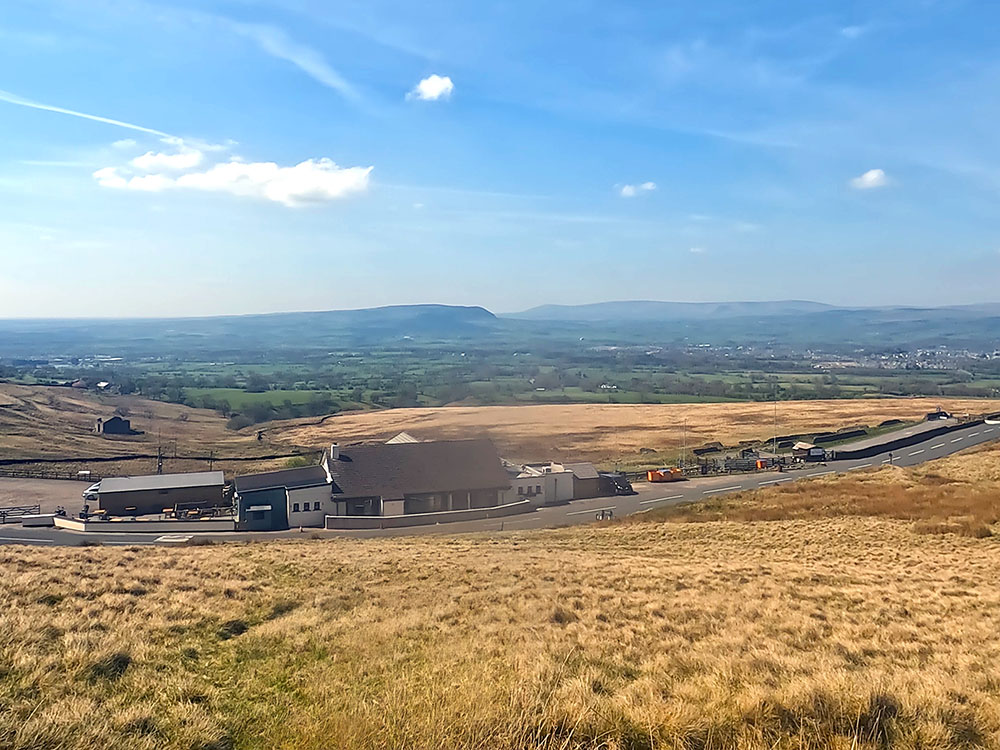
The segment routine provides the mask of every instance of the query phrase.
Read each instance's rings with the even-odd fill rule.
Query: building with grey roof
[[[109,516],[128,516],[156,514],[171,510],[223,507],[225,482],[223,471],[200,472],[111,478],[103,479],[97,492],[99,509]]]

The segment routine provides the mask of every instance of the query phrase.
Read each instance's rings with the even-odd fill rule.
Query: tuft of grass
[[[128,653],[116,652],[92,664],[86,672],[87,681],[93,683],[101,680],[105,680],[113,682],[119,680],[126,672],[132,663],[132,658]]]
[[[239,636],[247,632],[249,625],[245,620],[239,619],[232,619],[224,622],[220,625],[217,631],[218,637],[223,640],[227,640],[234,637]]]

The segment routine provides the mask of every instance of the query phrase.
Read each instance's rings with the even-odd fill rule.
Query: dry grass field
[[[250,457],[296,451],[289,443],[273,444],[270,440],[256,441],[254,429],[236,432],[225,429],[226,420],[212,411],[128,396],[100,395],[76,389],[0,384],[0,457],[48,459],[82,457],[109,457],[127,454],[155,454],[159,444],[168,456],[167,471],[206,470],[207,462],[173,459],[174,455],[207,455],[212,451],[221,456]],[[108,474],[148,473],[155,470],[155,459],[93,464],[82,461],[64,466],[66,470],[90,469]],[[106,419],[114,415],[117,409],[123,409],[134,428],[144,434],[133,436],[104,436],[93,433],[94,422],[99,417]],[[258,462],[218,462],[215,467],[233,473],[261,467],[272,468],[275,462]]]
[[[977,489],[1000,490],[1000,451],[992,448],[912,470],[889,469],[851,477],[744,495],[702,517],[679,511],[671,518],[494,536],[284,542],[184,548],[1,548],[0,558],[0,747],[18,750],[60,748],[427,748],[699,748],[1000,748],[1000,542],[948,521],[952,515],[993,522]],[[767,509],[758,521],[751,508]]]
[[[491,437],[506,457],[520,461],[548,459],[589,460],[606,465],[619,462],[624,466],[655,463],[656,456],[674,456],[682,449],[687,421],[687,448],[718,440],[732,446],[742,440],[768,439],[773,436],[774,406],[768,403],[714,403],[670,405],[627,405],[593,404],[417,408],[335,415],[317,424],[317,420],[299,420],[275,425],[270,434],[274,440],[309,446],[388,438],[404,430],[421,439],[450,439],[478,436]],[[783,402],[778,405],[779,432],[821,431],[856,425],[876,425],[887,419],[918,420],[939,405],[954,413],[982,413],[1000,409],[1000,401],[965,399],[896,399]]]

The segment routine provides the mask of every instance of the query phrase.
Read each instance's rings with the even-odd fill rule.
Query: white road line
[[[980,432],[975,432],[977,433],[972,433],[967,437],[972,438],[979,436],[980,434]]]
[[[923,449],[916,451],[907,454],[912,457],[913,456],[919,455],[924,453],[926,451]]]
[[[930,446],[930,449],[933,450],[943,447],[945,447],[946,443],[941,443],[934,445]]]
[[[565,514],[568,516],[584,514],[597,513],[603,511],[611,510],[615,510],[618,506],[609,506],[605,507],[588,509]]]
[[[836,473],[835,471],[831,470],[829,471],[813,473],[806,476],[808,477],[816,477],[828,475]]]
[[[766,482],[760,482],[759,486],[764,486],[786,482],[793,481],[793,477],[786,477],[786,478],[764,481]]]
[[[528,519],[510,520],[502,521],[502,526],[511,526],[517,524],[533,523],[537,522],[541,522],[544,520],[539,517],[534,517]]]
[[[0,541],[9,541],[31,543],[40,543],[55,544],[54,540],[50,540],[38,538],[20,537],[0,537]]]
[[[638,504],[643,505],[671,500],[681,499],[685,495],[676,495],[672,496],[663,498],[657,498],[642,501]]]
[[[995,428],[987,428],[982,431],[985,433],[993,432]]]
[[[850,470],[856,470],[868,468],[874,465],[871,463],[867,463],[865,464],[859,465],[851,468]]]
[[[731,487],[719,488],[702,491],[704,492],[701,494],[709,494],[740,490],[742,489],[742,486],[733,486]]]
[[[959,442],[964,439],[964,435],[963,437],[960,437],[953,439],[949,442],[954,443],[955,443]]]

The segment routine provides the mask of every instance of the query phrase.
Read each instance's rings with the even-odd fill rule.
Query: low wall
[[[529,501],[524,501],[488,508],[390,516],[326,516],[325,528],[346,530],[399,528],[415,526],[478,520],[493,518],[501,518],[534,510],[534,505]]]
[[[55,517],[55,527],[75,531],[109,533],[191,533],[235,531],[235,521],[231,519],[211,519],[203,521],[174,521],[168,520],[146,521],[112,521],[90,520],[83,521],[79,519]]]
[[[867,458],[888,452],[894,451],[921,443],[933,438],[984,423],[983,418],[958,424],[945,425],[938,428],[891,440],[891,432],[885,442],[853,449],[848,445],[831,450],[831,460],[849,460]]]

